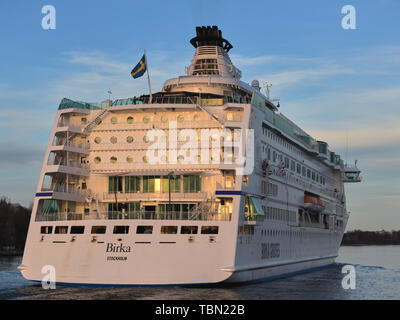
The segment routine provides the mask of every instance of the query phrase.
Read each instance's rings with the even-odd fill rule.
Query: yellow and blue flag
[[[145,73],[147,68],[146,59],[145,55],[143,55],[143,56],[137,65],[132,69],[131,74],[134,79],[141,77]]]

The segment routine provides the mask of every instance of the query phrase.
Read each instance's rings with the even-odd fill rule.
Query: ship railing
[[[251,104],[251,97],[243,96],[227,96],[219,98],[210,98],[194,96],[172,96],[154,97],[154,95],[150,101],[149,97],[130,98],[114,100],[111,105],[112,107],[117,106],[131,105],[150,104],[190,104],[213,105],[223,105],[228,103]]]
[[[233,114],[235,115],[226,114],[224,117],[224,121],[227,122],[242,122],[243,118],[243,116],[241,115],[237,115]]]
[[[86,213],[66,212],[45,213],[41,213],[36,217],[36,221],[61,221],[84,220],[168,220],[201,221],[231,221],[231,213],[223,212],[225,213],[219,213],[215,211],[198,211],[188,212],[168,211],[164,212],[134,211],[94,211]]]
[[[288,180],[299,185],[300,185],[306,189],[311,190],[317,193],[321,193],[330,197],[339,199],[339,194],[333,190],[331,190],[327,188],[320,188],[316,186],[311,183],[303,181],[301,178],[296,177],[292,175],[291,175],[286,179]]]
[[[78,148],[83,149],[88,149],[89,147],[89,143],[87,142],[82,142],[66,141],[66,139],[58,139],[60,140],[55,140],[52,144],[52,146],[66,146]]]
[[[235,183],[232,181],[233,182],[227,181],[223,182],[216,182],[216,190],[234,190],[235,188]]]
[[[138,129],[147,130],[156,129],[160,129],[169,130],[171,121],[176,121],[178,129],[191,129],[216,127],[216,128],[220,127],[219,123],[214,120],[207,120],[179,121],[176,119],[169,119],[164,122],[159,121],[153,122],[149,121],[148,123],[140,122],[134,122],[129,124],[127,123],[119,123],[113,124],[109,123],[103,123],[94,128],[93,131],[110,130],[123,130]]]
[[[58,122],[57,127],[68,127],[73,128],[77,130],[81,130],[82,128],[79,122],[67,120],[63,120]]]
[[[89,165],[85,163],[81,163],[80,161],[66,161],[66,158],[63,158],[59,159],[50,159],[47,163],[47,165],[58,165],[72,167],[80,168],[84,169],[88,169],[89,167]]]

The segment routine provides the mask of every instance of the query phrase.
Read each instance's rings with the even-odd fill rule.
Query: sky
[[[194,50],[189,41],[195,34],[195,26],[216,24],[233,46],[230,55],[232,61],[242,72],[242,80],[248,83],[257,78],[261,84],[272,83],[271,97],[280,99],[281,112],[318,140],[327,141],[331,150],[341,155],[350,164],[357,158],[363,179],[362,183],[346,185],[347,205],[350,216],[347,230],[400,230],[400,40],[400,0],[317,0],[241,1],[233,0],[121,1],[0,0],[0,195],[7,196],[13,202],[28,205],[32,202],[50,133],[60,100],[64,97],[91,102],[103,101],[108,98],[107,90],[111,89],[113,98],[125,98],[148,93],[146,77],[133,80],[129,73],[146,50],[153,92],[161,90],[164,81],[183,74],[193,58]],[[53,5],[56,11],[56,29],[42,29],[42,7],[46,5]],[[344,5],[352,5],[355,10],[355,29],[343,29],[341,20],[347,15],[341,11]]]

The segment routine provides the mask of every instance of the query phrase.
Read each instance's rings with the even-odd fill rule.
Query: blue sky
[[[365,178],[361,184],[347,185],[348,209],[351,213],[348,229],[378,230],[383,229],[400,229],[400,148],[400,63],[399,22],[400,2],[395,0],[379,0],[239,1],[235,0],[157,1],[41,1],[1,0],[0,38],[2,43],[0,53],[0,194],[10,197],[12,201],[28,205],[32,201],[51,128],[59,102],[64,97],[92,102],[106,100],[108,87],[113,91],[113,98],[129,97],[147,92],[146,78],[132,80],[129,72],[141,57],[145,47],[148,58],[153,91],[160,90],[164,80],[184,74],[184,67],[190,64],[194,51],[189,42],[197,25],[218,25],[234,47],[230,52],[232,61],[241,70],[245,83],[257,78],[261,83],[272,82],[271,95],[281,99],[281,112],[319,140],[327,140],[331,149],[340,153],[352,163],[356,158]],[[341,25],[342,15],[341,10],[344,5],[353,5],[356,10],[356,30],[344,30]],[[42,6],[52,4],[56,10],[56,30],[42,30]]]

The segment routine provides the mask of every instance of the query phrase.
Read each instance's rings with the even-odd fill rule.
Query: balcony
[[[89,154],[89,143],[85,142],[78,142],[62,140],[57,140],[55,141],[54,141],[51,147],[51,151],[66,151],[83,154]]]
[[[82,127],[80,123],[66,120],[62,120],[64,121],[60,121],[57,125],[56,132],[68,131],[71,132],[75,133],[82,134]]]
[[[62,159],[52,159],[48,161],[46,169],[46,173],[59,172],[76,175],[85,176],[89,176],[89,168],[88,164],[84,164],[79,162],[80,161],[72,160],[67,162],[65,158],[60,158]]]
[[[88,192],[84,190],[79,190],[69,186],[69,188],[68,189],[66,185],[56,185],[58,186],[53,186],[48,188],[44,187],[42,187],[41,191],[44,192],[52,192],[52,194],[51,198],[53,199],[71,201],[81,202],[85,202],[86,197],[88,194]]]

